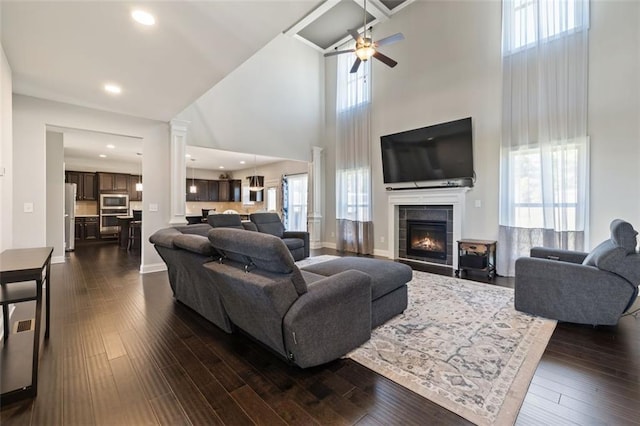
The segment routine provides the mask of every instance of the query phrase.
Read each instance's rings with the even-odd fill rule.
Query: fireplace
[[[427,258],[443,260],[447,260],[447,221],[415,220],[407,220],[406,251],[408,255],[417,256]]]

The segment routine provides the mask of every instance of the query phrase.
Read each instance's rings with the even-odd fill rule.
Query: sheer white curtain
[[[513,277],[515,258],[528,255],[531,247],[542,246],[583,251],[588,203],[587,72],[588,46],[588,0],[503,0],[503,96],[498,273]]]
[[[362,62],[357,73],[349,73],[353,63],[355,55],[340,55],[337,62],[336,147],[336,199],[337,237],[336,246],[337,250],[368,254],[373,254],[373,224],[371,218],[371,189],[370,116],[371,83],[370,78],[370,61]]]
[[[287,203],[287,214],[285,222],[285,228],[289,231],[307,231],[307,213],[308,175],[306,174],[288,175],[286,178],[288,185],[286,205]]]

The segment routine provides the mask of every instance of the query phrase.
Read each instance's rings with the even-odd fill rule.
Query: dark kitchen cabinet
[[[77,187],[76,190],[76,201],[97,201],[97,182],[96,173],[68,171],[65,174],[65,181],[68,183],[75,183]]]
[[[129,179],[130,175],[126,174],[112,173],[98,173],[98,183],[100,191],[111,192],[128,193]]]
[[[186,201],[209,201],[209,186],[207,180],[193,180],[187,179],[186,184]],[[191,185],[196,187],[196,192],[191,194],[190,190]]]
[[[219,201],[219,181],[215,180],[210,180],[209,182],[208,180],[208,185],[209,201]]]
[[[229,201],[236,202],[240,202],[241,200],[242,191],[241,180],[231,180],[230,183],[230,188]]]
[[[75,239],[80,241],[89,240],[94,240],[99,239],[100,235],[99,228],[99,217],[76,217],[75,224]]]
[[[229,201],[230,187],[230,181],[226,180],[220,180],[222,181],[218,181],[218,201]]]
[[[129,175],[128,190],[129,197],[129,201],[142,201],[142,191],[136,191],[136,183],[141,182],[141,177],[137,175]]]
[[[219,185],[219,191],[218,193],[219,197],[219,201],[241,202],[241,190],[242,192],[241,184],[241,180],[221,180],[223,181],[218,181]]]

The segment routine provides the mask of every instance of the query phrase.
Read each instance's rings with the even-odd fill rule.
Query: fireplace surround
[[[387,255],[390,259],[396,259],[401,258],[399,245],[400,235],[399,225],[400,221],[400,206],[450,206],[451,212],[451,223],[450,240],[453,245],[454,243],[462,238],[463,222],[465,211],[466,192],[471,189],[467,187],[444,187],[442,188],[408,190],[397,190],[387,192],[388,196],[388,237],[389,247]],[[457,256],[451,256],[451,261],[446,263],[454,269],[458,268],[458,261]]]

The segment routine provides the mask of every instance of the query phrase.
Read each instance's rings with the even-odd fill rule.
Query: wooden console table
[[[28,301],[36,301],[31,384],[20,389],[5,391],[0,395],[3,404],[30,397],[35,397],[37,393],[41,319],[42,315],[42,292],[43,286],[46,282],[46,308],[45,339],[49,338],[50,320],[50,266],[53,247],[42,247],[40,248],[16,249],[9,249],[0,253],[0,304],[3,311],[4,333],[5,346],[9,342],[9,329],[8,305]]]

